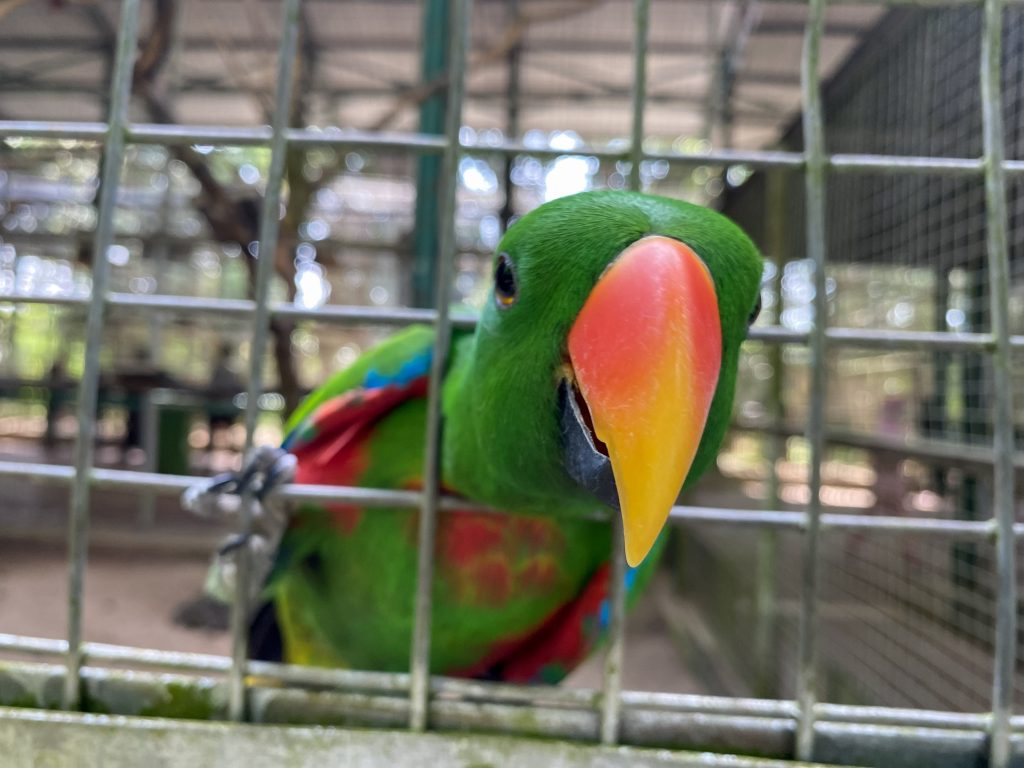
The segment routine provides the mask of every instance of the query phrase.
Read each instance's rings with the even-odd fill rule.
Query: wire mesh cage
[[[214,16],[175,14],[176,2],[127,0],[86,9],[109,52],[100,109],[70,74],[49,84],[82,119],[63,123],[54,98],[38,100],[27,119],[0,119],[2,175],[7,233],[0,247],[0,291],[10,336],[3,347],[34,380],[7,418],[49,440],[61,426],[39,416],[56,398],[77,399],[69,464],[0,460],[13,499],[29,481],[46,485],[47,506],[68,508],[67,637],[0,634],[0,735],[16,764],[120,764],[156,749],[168,764],[250,760],[445,763],[780,765],[791,759],[843,765],[1011,765],[1023,760],[1019,723],[1011,714],[1019,674],[1014,472],[1019,470],[1022,326],[1019,275],[1021,13],[997,0],[925,10],[860,11],[813,0],[761,19],[762,3],[640,0],[551,8],[542,3],[488,1],[341,3],[218,3]],[[184,377],[199,380],[222,337],[233,338],[248,362],[242,447],[274,439],[269,413],[294,406],[293,396],[397,326],[424,321],[437,329],[432,382],[442,372],[452,326],[472,326],[472,314],[449,308],[485,290],[488,255],[506,224],[550,195],[572,192],[582,169],[609,186],[675,193],[697,187],[750,232],[770,261],[763,286],[766,318],[749,333],[735,430],[719,468],[743,493],[743,501],[674,507],[671,518],[681,529],[678,574],[748,685],[726,696],[623,690],[625,604],[621,547],[615,556],[610,631],[599,689],[545,688],[436,677],[429,674],[433,541],[437,516],[459,504],[438,489],[439,386],[431,384],[423,491],[287,486],[283,498],[419,508],[420,566],[410,671],[402,674],[310,668],[247,659],[245,610],[232,612],[230,657],[85,642],[86,544],[97,491],[122,491],[145,523],[194,481],[153,427],[187,402],[119,402],[146,441],[142,472],[99,466],[109,425],[97,416],[104,360],[155,338],[180,349]],[[33,151],[53,159],[47,178],[73,193],[50,202],[91,236],[61,234],[57,258],[25,260],[41,210],[15,204]],[[708,60],[697,123],[683,124],[672,79],[693,54]],[[801,74],[744,71],[740,52],[761,44]],[[590,13],[600,60],[572,64],[579,13]],[[170,110],[154,74],[169,58],[179,96]],[[424,76],[396,102],[380,97],[381,66],[392,83]],[[7,78],[10,91],[35,89],[32,59]],[[791,109],[801,113],[775,150],[734,149],[773,140]],[[335,12],[362,25],[357,39],[332,39]],[[345,272],[325,280],[323,253],[344,253]],[[423,49],[389,34],[408,26],[412,6]],[[160,31],[183,30],[186,50],[161,49]],[[59,40],[73,65],[95,45]],[[203,75],[226,62],[240,90]],[[199,197],[229,215],[197,218],[192,201]],[[248,12],[258,35],[233,34],[231,21]],[[12,342],[16,325],[43,329],[30,344]],[[747,39],[771,28],[788,30],[787,43]],[[281,363],[295,348],[317,350],[296,368]],[[0,52],[34,43],[0,33]],[[208,124],[210,98],[232,119]],[[830,31],[861,43],[822,47]],[[321,731],[272,726],[324,723],[343,727]],[[44,368],[53,357],[65,359],[69,372]],[[265,391],[276,367],[282,395]],[[715,141],[678,142],[689,131]],[[844,60],[823,90],[821,75]],[[351,183],[369,163],[376,173]]]
[[[995,560],[990,546],[909,538],[889,542],[874,536],[834,539],[822,554],[827,594],[823,600],[835,626],[823,663],[829,700],[862,699],[899,705],[972,710],[992,664]],[[986,257],[985,187],[979,177],[867,174],[836,174],[828,181],[829,323],[848,328],[984,332],[991,328],[991,284]],[[986,355],[971,351],[834,349],[828,360],[830,396],[825,425],[835,452],[874,446],[864,502],[874,514],[947,516],[953,519],[976,519],[992,502],[991,456],[972,453],[991,444],[994,428],[992,367]],[[982,15],[975,7],[928,11],[891,10],[878,26],[884,40],[862,44],[824,88],[826,129],[832,151],[970,157],[981,153],[981,106],[977,70],[963,65],[978,58]],[[1020,64],[1011,52],[1019,13],[1008,11],[1002,84],[1012,93]],[[750,224],[750,200],[769,195],[764,185],[737,189],[732,202],[738,218]],[[1010,101],[1003,119],[1008,147],[1019,137]],[[1017,264],[1015,222],[1009,222],[1010,264]],[[800,148],[799,125],[783,139],[787,148]],[[791,402],[784,405],[791,426],[800,422],[801,412]],[[802,243],[790,243],[785,252],[799,259]],[[1021,324],[1011,299],[1011,331]],[[948,460],[972,454],[975,463]]]

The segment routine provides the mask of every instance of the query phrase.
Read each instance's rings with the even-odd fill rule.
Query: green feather
[[[592,508],[594,501],[568,478],[562,466],[558,425],[551,415],[556,411],[556,381],[566,354],[566,335],[594,285],[616,255],[638,239],[651,234],[667,235],[688,244],[706,263],[716,284],[723,337],[723,356],[719,382],[698,452],[688,475],[687,484],[698,478],[714,459],[729,422],[740,344],[746,335],[747,321],[756,299],[763,263],[753,243],[731,221],[709,209],[670,199],[617,191],[600,191],[562,198],[532,211],[511,228],[497,248],[515,263],[520,295],[513,307],[501,308],[493,301],[485,307],[476,334],[446,380],[444,410],[446,425],[444,460],[445,473],[471,496],[495,505],[546,512]]]
[[[296,427],[320,405],[333,397],[361,386],[370,370],[375,370],[385,376],[393,375],[411,358],[433,347],[434,331],[427,326],[412,325],[394,334],[378,344],[346,368],[336,372],[305,399],[290,417],[285,426],[286,434]]]

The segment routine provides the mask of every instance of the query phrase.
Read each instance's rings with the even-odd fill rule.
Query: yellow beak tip
[[[630,567],[638,567],[644,560],[653,546],[654,542],[657,538],[658,531],[656,531],[654,537],[642,536],[637,532],[629,530],[628,523],[624,530],[626,561]]]

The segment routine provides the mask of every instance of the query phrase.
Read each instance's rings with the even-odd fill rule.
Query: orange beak
[[[643,560],[655,542],[683,485],[699,446],[718,381],[722,350],[721,331],[716,293],[710,273],[700,257],[684,243],[662,236],[647,236],[626,249],[597,282],[568,335],[568,352],[576,383],[589,411],[596,449],[605,452],[610,462],[623,520],[627,563],[635,567]]]

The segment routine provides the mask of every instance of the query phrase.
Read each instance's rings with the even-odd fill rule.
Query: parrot
[[[738,226],[711,209],[664,197],[622,190],[594,190],[546,202],[511,225],[496,248],[487,298],[474,330],[453,330],[441,388],[440,489],[465,501],[466,509],[440,511],[436,530],[430,666],[433,673],[516,683],[558,683],[581,662],[607,635],[613,537],[606,515],[621,514],[626,560],[625,586],[630,604],[649,579],[663,544],[665,523],[678,496],[714,461],[730,420],[741,343],[760,306],[761,255]],[[304,501],[290,516],[249,628],[252,658],[320,666],[402,672],[409,667],[417,566],[419,510]],[[294,456],[296,483],[415,490],[423,488],[428,382],[435,346],[434,328],[415,324],[390,336],[314,390],[287,421],[282,448]]]

